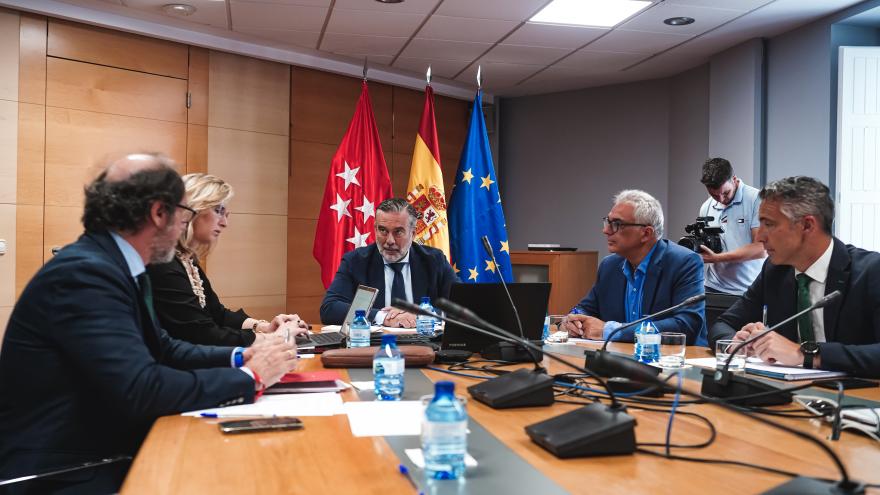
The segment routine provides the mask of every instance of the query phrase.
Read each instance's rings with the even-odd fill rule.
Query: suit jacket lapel
[[[412,303],[419,304],[421,295],[432,295],[428,293],[427,281],[428,277],[427,272],[427,264],[413,244],[410,249],[410,256],[409,258],[411,283],[413,299]]]
[[[101,246],[110,256],[119,267],[128,282],[138,308],[138,313],[139,321],[145,343],[153,356],[158,361],[160,358],[159,331],[158,322],[154,322],[147,308],[141,291],[135,279],[131,276],[131,272],[123,256],[116,243],[109,233],[103,232],[86,234],[93,238],[97,244]]]
[[[368,276],[367,278],[369,287],[377,288],[378,290],[373,306],[375,309],[380,309],[386,306],[386,301],[385,272],[384,261],[375,244],[374,243],[369,257]]]
[[[826,277],[825,292],[825,296],[836,290],[840,290],[845,295],[845,291],[850,275],[850,266],[851,260],[844,244],[840,240],[833,238],[834,246]],[[834,341],[836,334],[836,327],[843,298],[840,298],[823,308],[823,324],[826,341]]]
[[[657,293],[657,287],[662,276],[663,270],[663,265],[662,263],[666,248],[663,240],[659,240],[647,270],[642,292],[641,316],[652,314]]]

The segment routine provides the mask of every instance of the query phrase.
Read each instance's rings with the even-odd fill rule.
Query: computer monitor
[[[451,289],[449,299],[454,302],[468,308],[485,320],[514,334],[518,334],[518,327],[512,308],[501,284],[454,284]],[[525,338],[532,340],[541,340],[544,320],[547,312],[551,283],[510,283],[508,286],[513,300],[519,312]],[[473,331],[452,323],[447,323],[441,343],[442,349],[453,349],[480,352],[489,345],[497,343],[499,339],[477,333]]]

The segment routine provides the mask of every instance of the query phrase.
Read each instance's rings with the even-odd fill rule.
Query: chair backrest
[[[728,294],[713,293],[707,292],[706,295],[706,305],[705,309],[707,328],[711,328],[716,319],[737,301],[739,300],[741,296]]]

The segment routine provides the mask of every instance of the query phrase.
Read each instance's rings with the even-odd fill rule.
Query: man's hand
[[[724,261],[721,255],[713,251],[702,243],[700,247],[702,252],[700,253],[704,263],[715,263]]]
[[[416,315],[388,306],[381,310],[387,313],[383,321],[383,326],[401,328],[416,328]]]
[[[799,344],[794,342],[775,332],[760,339],[751,345],[755,355],[756,355],[764,361],[771,364],[778,364],[788,366],[795,366],[802,365],[804,361],[804,357]],[[819,367],[815,362],[814,367]]]
[[[597,340],[601,340],[603,337],[604,326],[605,322],[597,318],[586,315],[578,314],[568,314],[560,326],[568,332],[571,337],[576,337]]]
[[[272,386],[279,381],[284,374],[296,367],[296,345],[292,342],[285,342],[283,337],[279,335],[270,335],[246,349],[243,354],[245,365],[258,375],[266,387]]]

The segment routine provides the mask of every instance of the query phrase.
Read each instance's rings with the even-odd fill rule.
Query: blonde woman
[[[232,312],[221,303],[199,263],[199,259],[205,257],[216,244],[219,237],[228,224],[229,211],[226,206],[233,195],[232,187],[216,176],[199,173],[183,176],[187,206],[197,212],[178,242],[175,257],[170,263],[149,266],[148,270],[153,286],[155,310],[162,326],[172,337],[197,344],[235,346],[249,346],[282,327],[295,329],[299,334],[306,325],[295,315],[278,315],[270,322],[249,317],[242,309]]]

